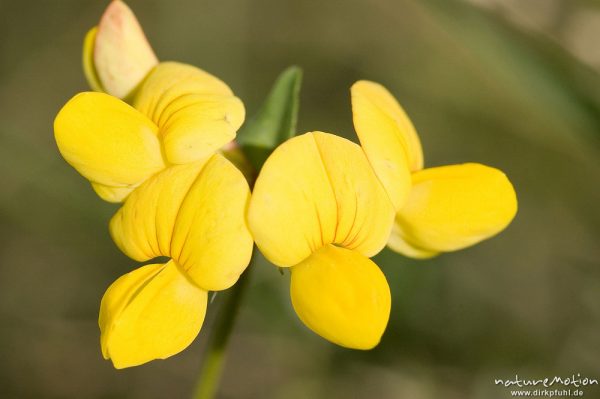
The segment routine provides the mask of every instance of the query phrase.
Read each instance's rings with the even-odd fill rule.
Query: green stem
[[[196,399],[213,399],[218,389],[226,358],[227,347],[231,333],[233,329],[245,289],[248,284],[249,277],[254,263],[254,254],[250,264],[238,281],[225,295],[224,301],[220,307],[202,365],[193,398]],[[253,252],[257,252],[256,247]]]

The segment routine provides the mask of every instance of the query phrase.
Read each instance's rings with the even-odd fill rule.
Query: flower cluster
[[[90,31],[84,44],[84,64],[91,86],[102,91],[81,93],[72,98],[57,115],[54,126],[56,142],[63,158],[88,180],[99,196],[107,201],[124,203],[110,222],[110,232],[117,246],[134,260],[144,262],[159,257],[170,257],[168,263],[145,265],[123,276],[112,284],[102,299],[99,321],[103,356],[111,359],[117,368],[132,366],[178,353],[190,344],[199,332],[206,312],[208,291],[225,290],[235,283],[250,261],[253,243],[245,221],[245,214],[251,191],[242,173],[217,150],[232,140],[244,119],[244,106],[227,85],[215,77],[193,66],[171,62],[158,62],[131,10],[122,1],[112,1],[97,27]]]
[[[275,148],[259,170],[252,193],[244,175],[220,150],[233,141],[244,120],[244,106],[223,81],[195,67],[175,62],[159,62],[131,10],[120,0],[110,3],[98,26],[89,32],[84,43],[84,71],[94,92],[80,93],[67,102],[57,115],[54,126],[57,145],[64,159],[92,184],[93,189],[104,200],[123,204],[110,221],[110,233],[117,246],[132,259],[143,263],[159,257],[169,257],[169,262],[142,266],[116,280],[103,296],[99,318],[102,352],[119,369],[174,355],[188,346],[199,332],[206,312],[208,291],[224,290],[234,285],[249,263],[254,243],[272,264],[291,270],[290,294],[294,309],[305,325],[329,341],[348,348],[369,349],[377,345],[387,325],[391,309],[390,289],[383,273],[371,259],[386,246],[409,257],[424,258],[470,246],[503,230],[515,216],[517,205],[514,189],[502,171],[479,164],[463,164],[424,169],[421,145],[413,125],[394,97],[382,85],[362,80],[351,88],[353,119],[360,145],[330,133],[312,132],[293,137]]]

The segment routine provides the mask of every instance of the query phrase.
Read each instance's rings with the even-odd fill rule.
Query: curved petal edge
[[[313,254],[300,264],[292,267],[291,288],[291,298],[294,309],[305,325],[322,337],[343,347],[366,350],[375,347],[380,341],[388,322],[391,308],[391,295],[386,278],[375,263],[355,251],[328,245]]]

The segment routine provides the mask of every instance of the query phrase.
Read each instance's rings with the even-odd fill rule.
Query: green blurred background
[[[508,398],[509,390],[494,386],[494,378],[536,378],[577,373],[600,379],[600,143],[600,4],[595,1],[557,0],[327,0],[168,0],[129,0],[161,60],[182,60],[201,67],[224,79],[245,102],[249,115],[255,112],[277,74],[290,63],[302,66],[304,73],[299,132],[323,129],[353,138],[348,87],[356,80],[366,78],[384,83],[401,101],[420,132],[428,166],[475,161],[503,169],[515,185],[521,205],[516,219],[502,235],[469,249],[425,261],[410,260],[386,250],[375,259],[388,277],[393,295],[392,317],[382,343],[371,352],[350,351],[334,346],[311,333],[297,319],[288,300],[289,275],[281,276],[273,266],[261,265],[255,269],[232,341],[219,398],[445,398]],[[0,398],[186,398],[191,394],[217,306],[211,306],[202,333],[192,346],[176,357],[117,372],[100,355],[97,315],[100,299],[110,282],[136,265],[117,250],[108,236],[107,222],[116,207],[99,200],[86,182],[60,158],[53,139],[52,122],[57,111],[75,92],[87,90],[80,65],[82,37],[96,23],[108,1],[51,0],[17,1],[0,0]],[[586,397],[600,397],[599,387],[585,389]]]

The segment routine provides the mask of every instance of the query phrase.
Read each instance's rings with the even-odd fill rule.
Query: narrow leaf
[[[274,84],[267,98],[259,110],[242,128],[238,134],[238,142],[254,168],[258,171],[270,153],[281,143],[292,137],[296,134],[296,127],[299,108],[299,98],[302,75],[302,70],[296,66],[291,66],[281,73]]]

